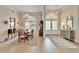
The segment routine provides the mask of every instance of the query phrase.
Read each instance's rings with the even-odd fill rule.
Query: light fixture
[[[55,14],[58,14],[58,9],[57,11],[58,7],[56,4],[56,7]]]
[[[58,14],[58,11],[55,11],[55,14]]]
[[[26,11],[27,10],[25,14],[24,13],[23,18],[29,19],[30,15],[29,16],[30,11],[28,6],[25,6]]]
[[[7,18],[6,20],[5,18],[4,24],[8,24]]]
[[[25,15],[22,17],[25,18]]]
[[[27,17],[29,17],[29,14],[27,13],[24,15]]]
[[[30,15],[27,13],[26,12],[23,16],[23,18],[27,18],[28,19]]]

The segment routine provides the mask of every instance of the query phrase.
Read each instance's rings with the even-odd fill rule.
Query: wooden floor
[[[61,43],[61,41],[64,42],[61,40],[62,41],[58,40],[59,38],[58,38],[55,36],[55,37],[45,37],[45,38],[40,37],[36,39],[35,38],[30,39],[29,41],[28,40],[26,40],[26,43],[22,42],[21,43],[18,43],[17,38],[14,39],[12,39],[4,43],[0,44],[0,51],[1,53],[57,53],[60,52],[61,53],[62,52],[63,53],[63,52],[79,52],[79,48],[78,48],[78,45],[77,48],[73,48],[74,45],[72,46],[72,44],[69,43],[67,40],[66,43],[64,43],[65,45],[62,46],[65,46],[68,42],[69,44],[67,46],[71,46],[72,48],[67,48],[67,47],[66,48],[62,48],[62,47],[58,46],[57,45],[62,45],[60,44]],[[58,42],[58,44],[56,45],[56,44]],[[55,41],[57,42],[55,43]],[[53,38],[51,39],[51,38]],[[54,40],[53,40],[54,39]],[[58,40],[58,41],[57,41]]]
[[[34,53],[39,53],[40,52],[41,53],[46,52],[44,53],[49,52],[47,53],[51,52],[49,53],[56,52],[57,52],[55,45],[51,42],[52,41],[47,38],[43,39],[44,38],[37,38],[39,39],[34,39],[27,41],[27,39],[25,44],[24,42],[18,43],[16,39],[14,42],[7,44],[8,43],[0,45],[0,52],[6,52],[10,53],[8,52],[13,53],[25,53],[23,52],[27,53],[25,52],[29,53],[36,52]]]

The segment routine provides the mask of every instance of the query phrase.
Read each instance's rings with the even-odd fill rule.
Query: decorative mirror
[[[73,27],[73,16],[68,16],[66,19],[66,26],[68,30],[71,30]]]
[[[15,28],[15,18],[10,17],[10,28]]]

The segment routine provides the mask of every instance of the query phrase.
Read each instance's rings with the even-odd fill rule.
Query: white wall
[[[76,40],[75,41],[79,43],[79,6],[77,6],[77,23],[76,21],[77,25],[76,36]]]
[[[4,21],[6,19],[8,20],[8,23],[10,19],[10,17],[15,18],[17,22],[19,19],[18,16],[16,12],[12,13],[12,10],[5,6],[0,6],[0,22],[3,22],[0,24],[1,26],[0,27],[1,31],[0,31],[0,40],[4,40],[5,37],[9,36],[7,35],[8,33],[7,30],[9,29],[9,23],[8,24],[4,24]],[[3,18],[1,19],[1,18]],[[1,21],[2,20],[2,21]],[[2,29],[3,28],[3,29]]]

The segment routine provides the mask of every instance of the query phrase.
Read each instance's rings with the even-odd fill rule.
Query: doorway
[[[41,20],[40,23],[39,35],[40,36],[44,37],[43,36],[43,20]]]

